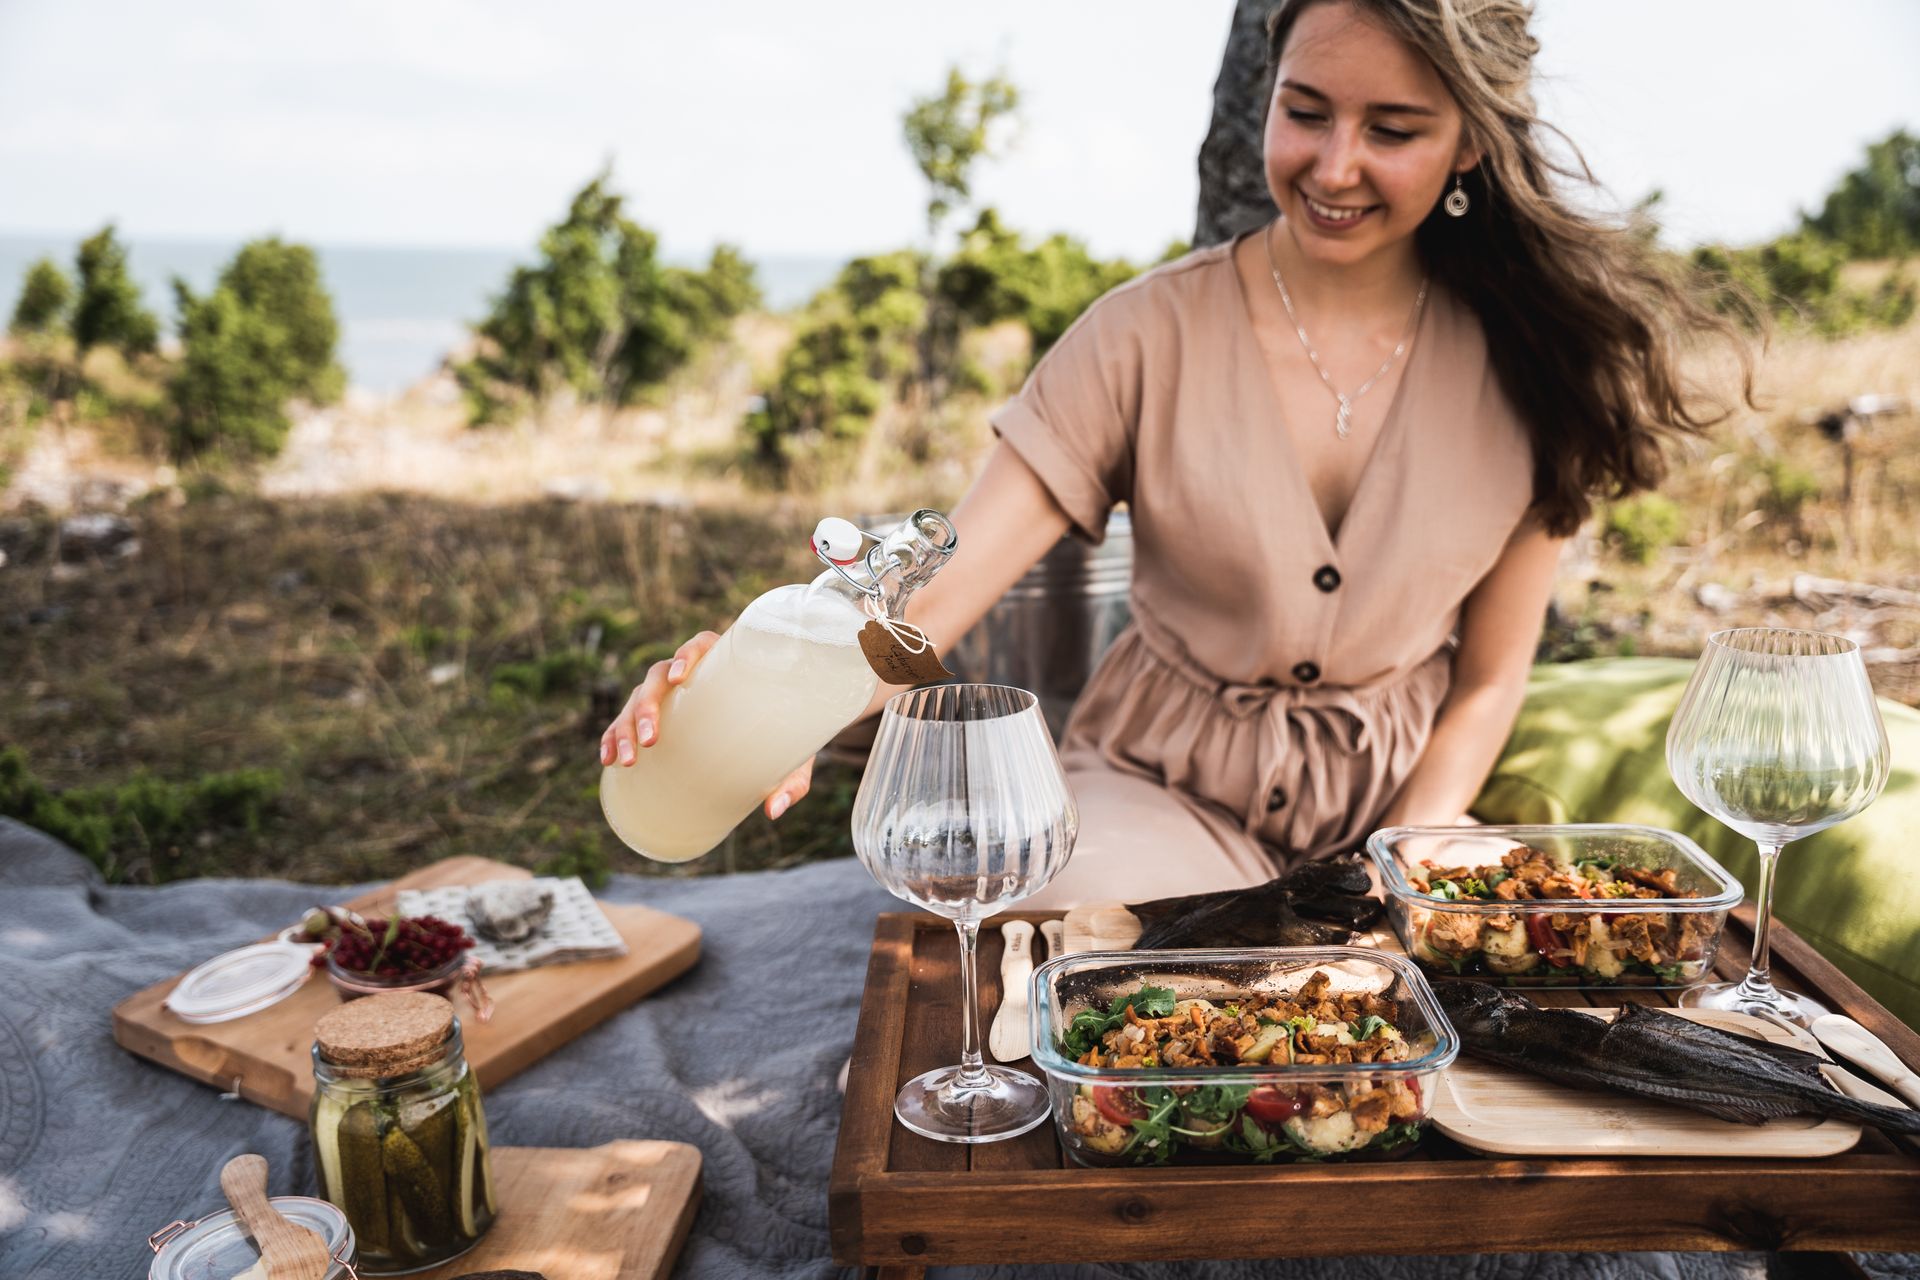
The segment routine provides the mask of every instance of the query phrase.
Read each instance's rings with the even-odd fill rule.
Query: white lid
[[[189,1224],[168,1229],[152,1238],[157,1253],[149,1272],[150,1280],[201,1280],[239,1276],[262,1261],[260,1251],[232,1210],[222,1210]],[[318,1233],[335,1260],[328,1268],[329,1280],[345,1272],[337,1259],[353,1260],[357,1253],[353,1233],[344,1212],[326,1201],[308,1197],[280,1196],[270,1198],[271,1206],[296,1225]]]
[[[284,942],[270,942],[247,946],[216,956],[188,972],[165,999],[164,1005],[184,1021],[208,1024],[232,1019],[266,1008],[289,995],[311,975],[312,947]]]

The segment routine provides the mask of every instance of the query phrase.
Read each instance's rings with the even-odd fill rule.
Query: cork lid
[[[321,1017],[314,1027],[320,1055],[344,1075],[360,1077],[394,1076],[421,1068],[437,1057],[454,1023],[453,1005],[442,996],[422,992],[376,995],[347,1001]]]

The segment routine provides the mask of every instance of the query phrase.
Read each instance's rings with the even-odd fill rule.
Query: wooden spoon
[[[259,1155],[245,1154],[232,1158],[219,1175],[222,1189],[240,1220],[259,1247],[268,1280],[325,1280],[333,1261],[323,1239],[313,1231],[290,1221],[270,1204],[267,1189],[267,1162]]]

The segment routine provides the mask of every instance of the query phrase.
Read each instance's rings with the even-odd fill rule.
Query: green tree
[[[196,296],[185,282],[175,279],[175,288],[182,353],[168,386],[174,410],[169,430],[172,453],[181,460],[213,453],[241,457],[270,457],[281,449],[290,425],[284,405],[294,390],[283,374],[289,362],[285,347],[285,332],[259,311],[246,306],[232,288],[222,285],[203,297]]]
[[[313,253],[308,247],[269,238],[246,243],[222,271],[213,290],[202,298],[180,279],[174,282],[182,351],[167,388],[173,409],[169,430],[172,452],[182,459],[213,453],[243,457],[269,457],[279,452],[290,426],[285,403],[301,395],[322,403],[338,396],[344,378],[333,356],[338,326]]]
[[[921,390],[927,418],[932,416],[960,362],[962,319],[939,295],[933,263],[945,219],[972,200],[972,168],[996,151],[1002,124],[1010,123],[1018,104],[1018,90],[999,73],[975,83],[957,67],[950,67],[943,92],[913,101],[903,118],[903,132],[909,150],[929,188],[926,208],[928,243],[920,286],[925,302],[925,323],[918,340]]]
[[[620,404],[661,381],[686,362],[699,345],[724,331],[728,320],[759,300],[751,266],[731,246],[718,247],[704,272],[666,266],[659,257],[657,236],[623,214],[623,197],[608,190],[609,175],[603,172],[575,195],[565,219],[542,235],[539,263],[515,268],[487,317],[475,327],[482,349],[455,369],[477,423],[496,420],[513,401],[569,389],[589,400]]]
[[[31,265],[25,276],[22,289],[11,317],[9,331],[18,334],[46,334],[58,332],[65,324],[67,310],[73,299],[73,286],[70,280],[49,257],[42,257]]]
[[[129,274],[125,247],[119,243],[111,224],[80,244],[76,261],[79,291],[70,326],[80,355],[96,345],[113,346],[129,356],[150,353],[158,347],[158,325],[154,316],[141,305],[139,288]]]
[[[1844,246],[1849,255],[1856,258],[1881,258],[1902,256],[1920,249],[1920,138],[1899,129],[1882,141],[1869,146],[1864,165],[1846,175],[1827,197],[1819,214],[1805,220],[1808,228]]]
[[[973,228],[962,235],[956,254],[940,267],[937,294],[972,324],[982,326],[1018,318],[1029,332],[1033,360],[1037,361],[1094,300],[1138,273],[1126,260],[1104,261],[1093,256],[1082,241],[1060,233],[1028,248],[1018,233],[1004,227],[993,208],[982,210]]]
[[[334,359],[338,328],[330,296],[322,280],[316,256],[311,248],[270,237],[245,244],[219,276],[218,287],[230,290],[241,307],[254,313],[263,324],[278,329],[279,337],[272,345],[280,366],[274,374],[291,392],[323,404],[337,400],[344,388],[344,372]]]
[[[920,254],[904,251],[852,260],[804,309],[764,406],[748,416],[745,427],[759,457],[777,471],[784,469],[796,444],[832,446],[860,438],[879,409],[911,383],[917,360],[916,343],[925,326],[925,300],[920,286],[923,270]]]
[[[944,92],[914,101],[902,121],[908,148],[928,185],[927,219],[930,240],[936,238],[947,215],[971,200],[971,174],[974,164],[995,151],[995,126],[1011,118],[1019,103],[1018,89],[998,73],[980,82],[970,81],[958,67],[950,67]]]

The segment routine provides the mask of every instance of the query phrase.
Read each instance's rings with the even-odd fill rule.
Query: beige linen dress
[[[1098,542],[1114,503],[1130,505],[1134,543],[1132,620],[1092,676],[1068,724],[1061,750],[1080,809],[1080,834],[1070,864],[1032,906],[1148,898],[1261,883],[1293,861],[1354,848],[1374,828],[1420,755],[1451,680],[1451,641],[1463,600],[1495,563],[1531,504],[1531,450],[1523,427],[1497,384],[1475,316],[1444,290],[1433,290],[1392,404],[1337,536],[1330,536],[1284,428],[1229,243],[1197,251],[1113,290],[1090,308],[1036,367],[1021,393],[993,416],[994,428],[1044,482],[1081,537]]]

